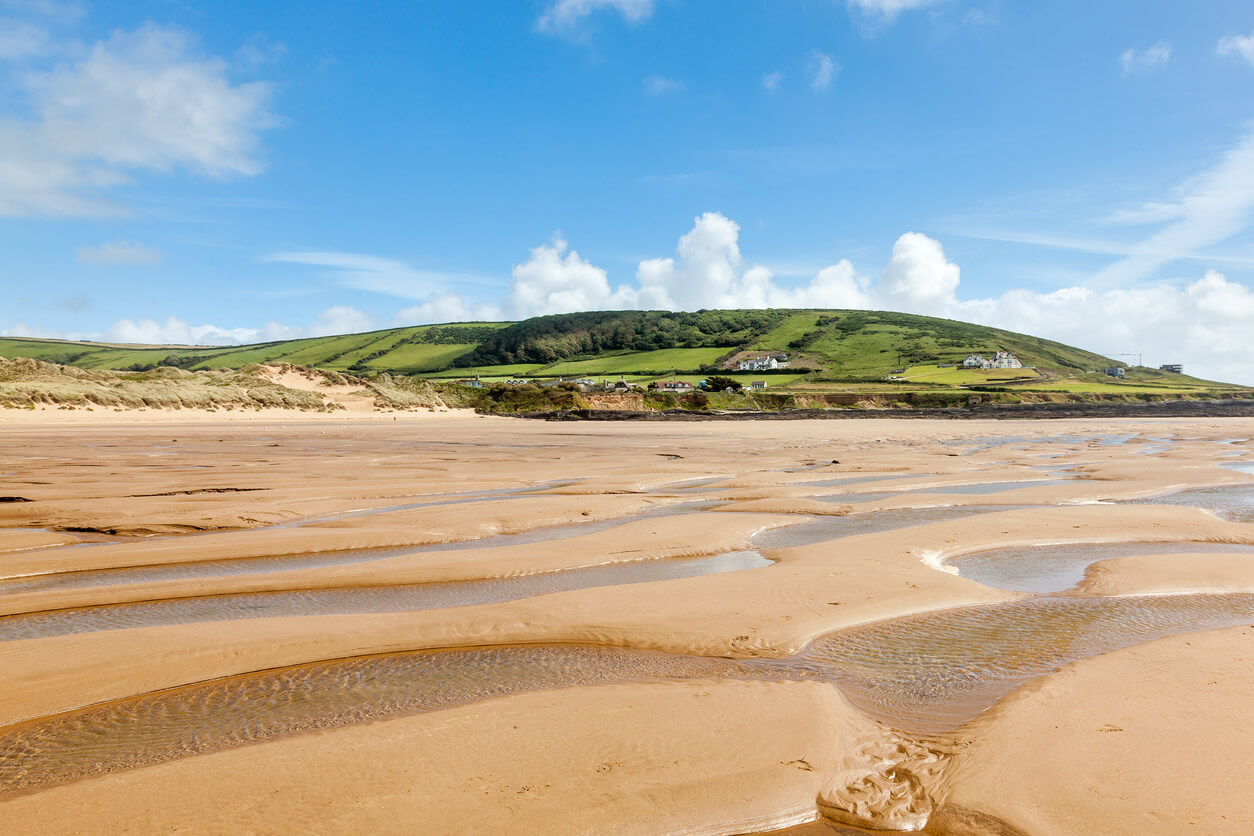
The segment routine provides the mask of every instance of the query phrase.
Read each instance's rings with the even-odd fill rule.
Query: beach
[[[0,421],[0,821],[22,833],[710,833],[916,831],[939,834],[1247,833],[1252,827],[1254,671],[1254,418],[583,423],[528,421],[451,411],[329,413],[3,410]]]

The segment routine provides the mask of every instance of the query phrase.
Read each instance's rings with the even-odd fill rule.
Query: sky
[[[0,334],[147,343],[233,344],[447,321],[510,319],[595,308],[876,307],[998,325],[1152,366],[1177,362],[1198,376],[1254,385],[1254,28],[1254,5],[1246,0],[1053,0],[427,0],[399,3],[0,0]]]

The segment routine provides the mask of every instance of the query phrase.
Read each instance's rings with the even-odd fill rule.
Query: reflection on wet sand
[[[414,611],[500,602],[570,590],[659,581],[759,568],[772,564],[755,551],[742,551],[706,557],[633,561],[517,576],[453,582],[313,589],[192,597],[49,611],[0,617],[0,642],[91,632],[203,622],[263,618]]]
[[[1072,661],[1168,635],[1245,623],[1254,617],[1254,594],[1213,594],[1100,599],[1038,598],[992,606],[967,607],[899,618],[821,636],[796,657],[777,659],[723,659],[609,647],[561,645],[418,651],[356,658],[269,671],[158,692],[0,729],[0,794],[7,795],[117,771],[323,729],[441,709],[522,692],[629,681],[685,679],[816,680],[834,684],[857,706],[907,732],[926,734],[952,730],[981,712],[1018,684]]]
[[[1254,545],[1229,543],[1193,542],[1119,542],[1115,543],[1072,543],[1055,545],[1014,547],[961,555],[944,562],[961,576],[993,588],[1016,591],[1043,593],[1059,592],[1071,589],[1083,580],[1087,567],[1099,561],[1116,558],[1155,554],[1230,553],[1254,553]]]

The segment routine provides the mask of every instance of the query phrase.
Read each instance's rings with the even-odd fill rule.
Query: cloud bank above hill
[[[822,268],[806,282],[782,282],[769,267],[746,259],[741,250],[741,226],[721,213],[707,212],[694,219],[692,228],[680,236],[671,255],[640,260],[632,280],[614,284],[607,270],[581,255],[561,234],[529,251],[529,258],[513,267],[507,289],[499,301],[470,299],[439,281],[439,274],[408,270],[401,262],[387,261],[389,281],[344,279],[345,264],[358,271],[376,263],[366,256],[328,253],[298,259],[288,254],[268,258],[330,269],[328,276],[337,285],[418,302],[393,312],[389,320],[344,304],[327,308],[308,326],[290,326],[272,322],[261,328],[194,326],[174,316],[165,321],[121,319],[105,335],[75,335],[138,343],[242,343],[367,330],[376,327],[457,321],[515,319],[588,310],[640,309],[775,308],[883,309],[977,322],[1053,339],[1105,354],[1144,351],[1146,364],[1183,363],[1191,374],[1254,385],[1254,360],[1245,349],[1254,323],[1254,290],[1212,269],[1193,279],[1111,289],[1074,286],[1047,292],[1019,288],[988,298],[961,298],[961,269],[946,254],[940,241],[914,230],[897,237],[878,276],[862,274],[847,258]],[[9,333],[52,337],[17,326]]]

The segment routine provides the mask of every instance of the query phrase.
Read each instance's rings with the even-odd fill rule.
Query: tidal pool
[[[1194,489],[1161,496],[1137,499],[1120,500],[1119,504],[1178,505],[1195,507],[1213,511],[1221,518],[1237,522],[1254,522],[1254,482],[1250,483]]]
[[[714,556],[634,561],[508,577],[449,582],[293,590],[192,597],[106,605],[28,613],[0,617],[0,641],[13,641],[91,632],[203,622],[293,616],[403,612],[500,602],[563,591],[676,579],[766,567],[773,563],[755,551],[738,551]]]
[[[939,507],[895,509],[834,517],[824,516],[806,523],[761,531],[750,538],[754,548],[770,549],[806,546],[857,535],[883,532],[940,521],[958,519],[974,515],[1014,509],[1021,506],[943,506]]]
[[[796,656],[778,659],[726,659],[599,646],[533,645],[415,651],[330,661],[250,674],[160,691],[0,728],[0,795],[9,795],[114,772],[318,730],[426,712],[524,692],[622,682],[681,680],[813,680],[835,684],[854,705],[900,729],[917,734],[940,733],[970,720],[1023,682],[1070,662],[1169,635],[1250,623],[1254,618],[1254,594],[1207,594],[1096,599],[1051,597],[925,613],[856,627],[818,638]]]
[[[0,580],[0,593],[56,589],[90,588],[157,581],[244,575],[353,564],[419,553],[502,547],[547,542],[594,533],[636,521],[703,510],[711,505],[698,500],[678,503],[662,504],[632,516],[543,527],[513,534],[502,534],[476,539],[424,545],[376,549],[353,549],[304,554],[163,564],[149,566],[53,573]]]
[[[1122,543],[1078,543],[1014,547],[967,554],[944,561],[961,576],[990,587],[1013,591],[1044,593],[1060,592],[1073,588],[1082,580],[1089,566],[1099,561],[1116,558],[1156,554],[1223,553],[1254,553],[1254,545],[1205,542],[1126,542]]]

